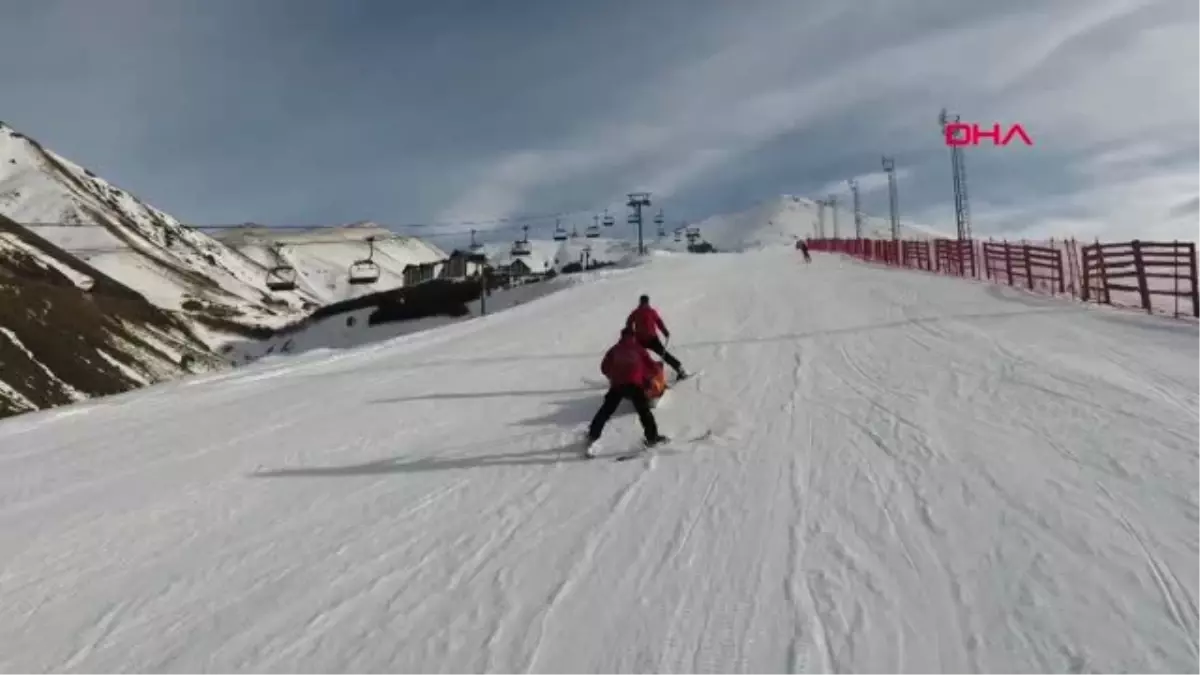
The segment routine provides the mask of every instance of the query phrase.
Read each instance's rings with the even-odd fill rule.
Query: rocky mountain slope
[[[142,295],[159,308],[178,312],[207,339],[220,339],[207,331],[230,332],[276,327],[293,322],[320,303],[319,298],[301,291],[275,294],[266,287],[266,271],[262,265],[208,235],[191,228],[10,127],[0,124],[0,212],[55,246]]]
[[[193,334],[179,317],[153,306],[146,298],[8,219],[0,215],[0,417],[67,404],[89,398],[126,391],[188,373],[212,370],[221,366],[204,343]]]
[[[0,122],[0,416],[46,408],[167,380],[186,373],[222,367],[224,347],[296,325],[322,305],[403,285],[403,267],[446,257],[442,251],[415,238],[399,237],[372,224],[303,232],[239,228],[222,231],[219,238],[185,224]],[[350,285],[346,279],[350,264],[367,256],[367,236],[379,239],[372,257],[382,272],[374,284]],[[298,281],[295,290],[272,290],[268,285],[269,271],[283,264],[293,268]]]

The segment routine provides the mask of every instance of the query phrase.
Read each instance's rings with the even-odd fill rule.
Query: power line
[[[367,244],[370,237],[376,242],[416,239],[423,240],[437,240],[455,238],[466,238],[479,233],[474,229],[468,229],[420,234],[397,232],[388,229],[390,234],[353,238],[338,236],[308,238],[297,241],[287,241],[287,237],[299,234],[304,230],[336,228],[338,226],[318,226],[300,227],[296,226],[272,227],[259,226],[266,230],[261,238],[251,235],[243,245],[260,245],[273,248],[337,244]],[[68,253],[91,254],[118,253],[139,250],[134,246],[88,246],[72,247],[54,244]],[[98,224],[30,223],[22,226],[35,230],[40,227],[89,228],[109,229],[105,226]],[[530,230],[528,224],[513,224],[508,226],[487,229],[485,233],[503,233]],[[217,242],[235,249],[239,245],[213,237]],[[218,226],[211,229],[251,228],[256,226]],[[185,229],[198,232],[201,227],[184,225]],[[289,229],[298,230],[296,234],[286,233]],[[531,220],[526,217],[513,220]]]
[[[512,223],[517,230],[522,224],[539,221],[547,221],[598,213],[596,209],[573,209],[539,213],[521,214],[499,218],[475,220],[413,222],[389,225],[375,221],[365,221],[393,231],[399,228],[411,229],[440,228],[455,226],[475,226]],[[244,229],[259,227],[275,230],[297,229],[298,230],[337,227],[328,225],[304,225],[272,226],[253,223],[231,224],[216,224],[208,225],[180,223],[186,228],[199,230]],[[491,228],[499,230],[503,228]]]

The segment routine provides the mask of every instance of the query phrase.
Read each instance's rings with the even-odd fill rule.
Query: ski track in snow
[[[1185,671],[1197,670],[1197,333],[1193,325],[1097,310],[920,273],[875,268],[823,254],[804,266],[790,250],[737,255],[666,257],[623,275],[575,287],[482,319],[326,357],[283,360],[203,382],[164,384],[92,405],[85,416],[51,412],[0,424],[0,645],[0,670],[524,672]],[[682,384],[658,417],[666,434],[685,440],[712,428],[711,437],[630,463],[605,461],[639,442],[636,416],[620,411],[606,431],[603,458],[580,460],[574,443],[599,404],[598,360],[642,291],[648,291],[673,332],[672,350],[703,377]]]

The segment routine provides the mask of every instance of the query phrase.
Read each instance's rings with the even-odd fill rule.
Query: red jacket
[[[640,340],[646,340],[656,338],[660,329],[665,334],[669,334],[668,330],[657,311],[649,305],[640,305],[630,313],[627,319],[626,326],[632,329]]]
[[[651,357],[649,351],[642,347],[634,337],[630,336],[622,339],[607,351],[602,361],[600,369],[613,386],[632,384],[644,386],[654,374],[657,364]]]

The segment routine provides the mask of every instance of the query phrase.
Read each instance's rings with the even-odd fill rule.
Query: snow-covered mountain
[[[151,305],[144,297],[0,215],[0,417],[70,403],[97,396],[122,392],[192,372],[202,372],[219,366],[209,350],[178,317]]]
[[[202,232],[186,227],[177,220],[7,126],[0,124],[0,212],[106,275],[145,296],[156,307],[181,313],[194,327],[223,330],[281,326],[294,321],[319,303],[319,298],[302,292],[274,293],[267,288],[265,267]]]
[[[712,216],[688,226],[700,229],[700,238],[722,251],[736,251],[791,244],[797,239],[817,236],[819,218],[819,205],[811,199],[790,195],[783,195],[740,212]],[[886,217],[864,216],[863,236],[869,238],[890,238],[890,222]],[[931,238],[948,236],[931,228],[901,222],[901,236],[905,238]],[[840,206],[837,210],[838,232],[843,237],[852,237],[854,233],[853,211]],[[686,239],[677,243],[672,238],[666,240],[658,247],[669,250],[684,250],[687,246]],[[828,237],[834,234],[832,211],[825,209],[825,230]]]
[[[285,266],[294,269],[298,293],[316,300],[324,305],[363,295],[404,286],[404,269],[409,265],[445,260],[447,253],[423,239],[399,235],[374,223],[362,222],[339,227],[299,228],[290,227],[274,228],[252,225],[213,231],[213,236],[266,270]],[[356,285],[349,282],[351,265],[368,257],[378,267],[379,277],[375,283]]]

